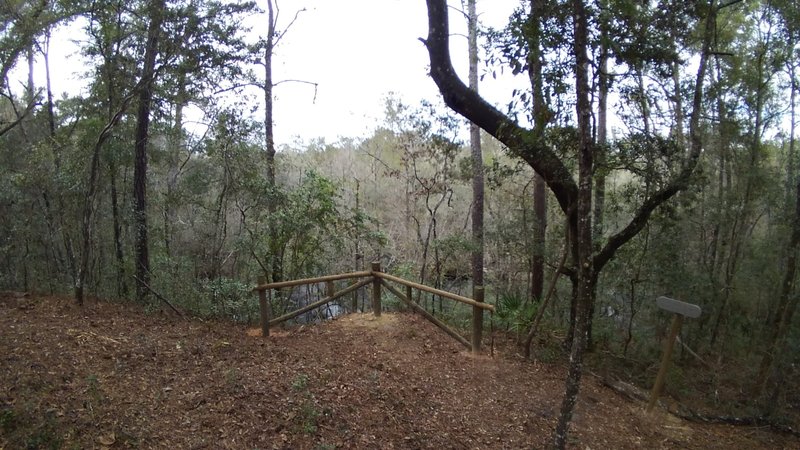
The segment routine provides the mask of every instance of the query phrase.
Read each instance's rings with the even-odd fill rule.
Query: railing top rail
[[[391,281],[420,290],[434,294],[446,298],[463,303],[486,310],[493,312],[495,311],[495,307],[487,303],[479,302],[469,298],[431,287],[417,283],[412,282],[395,276],[380,272],[375,272],[373,275],[380,278]]]
[[[373,273],[370,271],[359,271],[348,273],[340,274],[309,278],[289,281],[261,284],[255,287],[252,291],[260,291],[270,289],[277,289],[302,285],[346,279],[370,277]]]

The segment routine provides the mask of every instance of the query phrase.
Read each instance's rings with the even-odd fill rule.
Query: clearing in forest
[[[183,320],[142,312],[141,308],[103,302],[90,302],[81,310],[67,298],[0,296],[0,448],[259,448],[263,449],[404,448],[546,448],[555,425],[565,372],[564,365],[525,361],[512,355],[474,357],[430,323],[414,315],[397,313],[376,318],[367,314],[348,315],[323,324],[278,331],[266,340],[238,325],[221,321]],[[689,423],[661,412],[647,417],[642,406],[618,395],[591,377],[585,378],[572,430],[571,447],[582,449],[671,448],[704,449],[799,448],[798,439],[761,428]]]

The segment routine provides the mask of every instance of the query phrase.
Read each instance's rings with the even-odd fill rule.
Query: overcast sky
[[[275,88],[275,137],[278,145],[322,137],[334,143],[340,137],[367,137],[383,120],[384,100],[391,91],[408,104],[415,104],[424,99],[433,101],[439,98],[435,85],[427,75],[428,55],[419,38],[428,36],[425,0],[282,0],[280,6],[279,29],[284,29],[299,9],[305,8],[276,50],[273,73],[275,82],[290,79],[296,79],[319,83],[315,98],[313,86],[296,83],[283,83]],[[72,30],[63,28],[54,35],[51,45],[51,67],[53,87],[56,93],[68,92],[72,95],[87,84],[77,47],[71,41],[79,37],[74,24]],[[483,25],[502,26],[520,0],[477,0],[480,19]],[[455,65],[466,80],[466,22],[460,13],[451,11],[452,51]],[[503,104],[508,101],[513,86],[505,79],[493,80],[489,76],[481,83],[481,91],[492,103]],[[266,17],[254,17],[249,21],[254,37],[264,33]],[[37,65],[37,84],[44,86],[44,67],[41,63]],[[16,78],[25,80],[24,67],[18,67]],[[263,99],[255,98],[259,108],[257,115],[263,114]],[[450,0],[451,5],[461,8],[461,0]]]
[[[313,88],[299,84],[284,84],[276,88],[275,129],[277,142],[290,142],[295,134],[304,137],[324,136],[329,141],[341,136],[367,136],[383,118],[384,98],[392,91],[407,103],[416,103],[422,99],[435,100],[439,93],[427,73],[428,55],[419,38],[427,36],[427,20],[425,2],[421,0],[318,0],[282,2],[282,23],[286,23],[293,15],[295,5],[305,4],[308,10],[302,14],[276,52],[274,74],[276,82],[282,79],[301,79],[318,82],[319,86],[315,103]],[[505,22],[518,0],[478,0],[482,23],[498,26]],[[507,83],[490,83],[488,77],[482,89],[490,98],[508,101],[511,86]],[[463,56],[456,64],[466,78],[466,37],[453,36],[453,57]],[[465,22],[459,13],[451,13],[452,33],[465,32]],[[450,3],[460,6],[459,0]]]

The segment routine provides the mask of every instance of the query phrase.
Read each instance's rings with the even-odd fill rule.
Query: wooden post
[[[333,296],[336,291],[335,290],[335,282],[331,280],[326,282],[325,297],[328,298],[334,297]],[[326,304],[326,308],[330,307]],[[324,318],[324,313],[323,316]]]
[[[354,291],[353,290],[352,297],[351,312],[354,313],[358,312],[358,290]],[[357,280],[353,280],[353,284],[357,284]]]
[[[270,321],[269,312],[269,306],[267,300],[267,296],[266,289],[259,289],[260,323],[262,332],[262,336],[267,337],[269,336],[269,319]],[[266,280],[264,276],[260,276],[258,279],[258,284],[261,285],[266,284]]]
[[[472,342],[472,352],[475,354],[479,354],[481,350],[481,346],[483,326],[483,309],[473,305],[473,319]],[[473,299],[477,302],[484,303],[484,286],[473,286]]]
[[[666,340],[662,359],[657,377],[651,393],[651,397],[646,409],[648,413],[652,410],[656,403],[664,384],[666,375],[670,362],[673,349],[674,343],[682,325],[683,318],[682,314],[676,313],[673,318],[669,336]]]
[[[373,312],[376,317],[380,317],[382,308],[381,301],[381,286],[382,280],[378,277],[374,275],[377,272],[381,272],[381,266],[380,262],[373,262],[371,266],[374,278],[373,285],[372,298],[372,302]]]
[[[408,300],[413,302],[412,295],[412,287],[407,285],[405,286],[406,296],[406,297]]]

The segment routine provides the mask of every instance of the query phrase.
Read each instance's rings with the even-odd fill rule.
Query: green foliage
[[[492,158],[489,163],[484,165],[484,169],[486,176],[487,186],[492,190],[497,189],[504,183],[510,181],[510,178],[523,172],[525,166],[523,161],[519,160],[514,160],[510,162],[504,160],[500,158]],[[464,179],[469,179],[472,172],[471,159],[465,158],[460,161],[471,163],[465,166],[463,163],[461,169],[464,174]]]
[[[240,372],[234,367],[227,369],[224,375],[227,388],[233,392],[239,391],[242,387],[242,381]]]
[[[47,412],[43,416],[32,417],[30,413],[23,409],[19,410],[3,408],[0,412],[0,429],[3,433],[4,441],[16,448],[37,449],[61,449],[64,442],[60,425],[56,419],[54,412]]]
[[[295,420],[300,432],[305,434],[312,435],[316,433],[318,428],[318,420],[323,414],[318,406],[315,398],[309,390],[309,378],[307,374],[299,374],[292,380],[291,387],[293,392],[300,397],[299,411],[295,414]]]
[[[303,392],[308,389],[309,377],[307,374],[303,374],[301,373],[296,376],[292,381],[291,386],[292,390],[296,392]]]
[[[284,269],[283,277],[288,278],[317,273],[324,268],[328,258],[332,257],[344,246],[344,232],[363,229],[364,215],[346,216],[339,206],[339,190],[333,182],[313,171],[307,171],[298,185],[288,190],[278,188],[271,193],[264,191],[278,206],[273,213],[264,208],[244,242],[253,248],[253,252],[264,267],[271,267],[267,262],[276,258],[280,260]]]
[[[258,316],[258,305],[253,299],[252,286],[241,281],[222,277],[212,280],[208,280],[202,284],[201,292],[203,296],[208,298],[207,308],[207,313],[202,315],[232,318],[237,321],[249,323],[253,322]]]
[[[516,333],[523,333],[527,331],[538,308],[538,304],[525,300],[522,296],[506,293],[500,295],[496,306],[496,316],[500,325],[501,326]]]
[[[34,431],[28,438],[24,446],[29,449],[48,449],[57,450],[63,447],[63,439],[58,433],[54,419],[48,415],[49,418]]]
[[[17,426],[17,420],[16,415],[12,409],[8,408],[3,408],[0,412],[0,429],[2,429],[4,433],[11,433]]]
[[[410,262],[404,262],[391,267],[391,274],[397,276],[401,278],[410,279],[414,278],[418,270],[419,269]]]
[[[458,232],[435,240],[431,244],[433,250],[438,252],[438,261],[445,278],[459,279],[468,277],[471,273],[471,268],[468,263],[472,252],[477,248],[471,237],[462,232]]]

